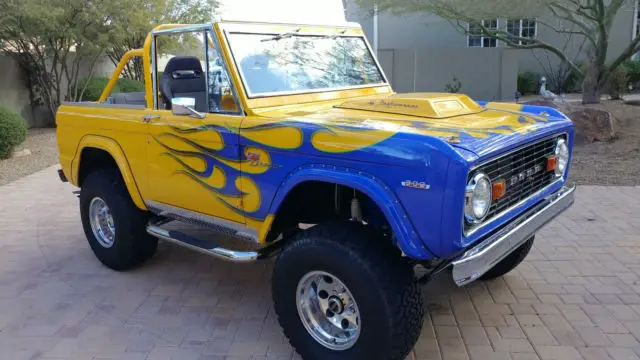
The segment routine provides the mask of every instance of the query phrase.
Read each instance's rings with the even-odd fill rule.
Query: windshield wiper
[[[335,39],[346,33],[347,29],[345,29],[336,34],[330,35],[326,35],[319,37],[324,39],[326,38]]]
[[[285,38],[289,38],[297,34],[301,29],[299,28],[295,30],[294,31],[280,34],[274,35],[274,36],[270,38],[262,39],[261,42],[273,41],[277,41]]]

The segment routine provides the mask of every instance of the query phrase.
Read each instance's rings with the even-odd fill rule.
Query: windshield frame
[[[252,92],[248,85],[241,66],[240,67],[233,51],[231,40],[228,35],[235,34],[264,35],[278,36],[288,32],[290,30],[276,31],[270,31],[266,29],[224,29],[223,32],[232,61],[242,83],[242,87],[248,99],[268,98],[281,96],[320,93],[359,89],[386,87],[390,86],[387,78],[365,35],[361,32],[357,34],[341,34],[340,31],[346,29],[341,27],[331,27],[337,32],[331,33],[316,31],[308,31],[297,33],[292,37],[323,37],[329,35],[335,35],[336,37],[353,38],[358,38],[363,41],[369,54],[372,58],[378,72],[380,73],[382,81],[377,83],[325,88],[270,92],[262,92],[256,93]],[[348,27],[347,30],[353,30],[354,28]],[[297,26],[289,25],[292,29]],[[306,26],[302,25],[297,28]]]

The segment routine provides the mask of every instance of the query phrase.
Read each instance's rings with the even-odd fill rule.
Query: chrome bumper
[[[575,185],[564,187],[557,192],[545,198],[543,202],[529,210],[502,229],[463,254],[452,262],[453,268],[452,273],[455,283],[460,287],[476,280],[524,243],[540,229],[572,205],[574,200]]]

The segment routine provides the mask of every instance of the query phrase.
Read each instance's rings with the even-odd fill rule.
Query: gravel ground
[[[576,144],[571,167],[570,180],[582,185],[640,186],[640,126],[640,106],[627,105],[619,101],[604,101],[599,105],[595,105],[611,112],[618,121],[619,133],[618,139],[610,143],[601,142]],[[17,150],[27,149],[31,150],[31,155],[0,161],[0,186],[58,163],[58,152],[55,131],[54,127],[44,129],[31,129],[25,142]]]
[[[10,158],[5,160],[0,160],[0,186],[58,163],[58,150],[57,146],[55,128],[41,128],[37,129],[30,129],[25,142],[18,147],[16,151],[27,149],[31,151],[31,155]]]
[[[570,179],[581,185],[640,186],[640,133],[640,106],[627,105],[620,101],[604,101],[599,105],[591,105],[611,112],[618,122],[618,138],[612,142],[600,142],[575,144],[574,151],[570,172]]]

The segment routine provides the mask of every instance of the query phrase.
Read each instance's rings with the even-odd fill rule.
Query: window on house
[[[523,38],[527,38],[534,39],[537,35],[537,23],[535,19],[511,19],[507,21],[507,32],[512,35]],[[521,45],[527,41],[520,40],[519,43]]]
[[[468,24],[468,47],[490,47],[492,48],[497,47],[497,41],[498,40],[482,36],[482,29],[480,26],[473,24]],[[498,29],[498,19],[492,19],[490,20],[482,20],[482,25],[488,29]]]

